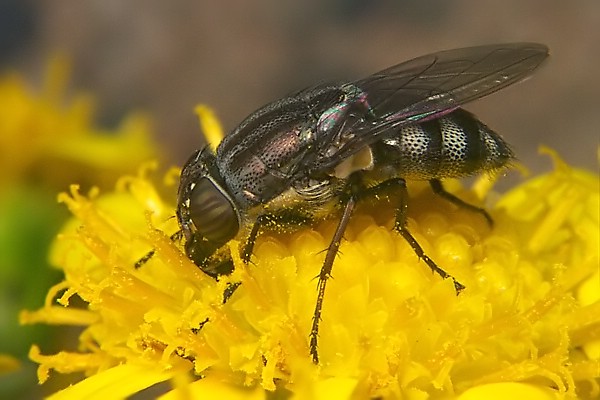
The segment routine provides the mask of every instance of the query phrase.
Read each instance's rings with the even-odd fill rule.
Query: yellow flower
[[[64,58],[57,57],[50,62],[41,88],[37,89],[18,73],[0,71],[0,184],[0,291],[0,356],[3,362],[0,371],[0,398],[40,397],[30,383],[35,377],[34,367],[28,361],[15,366],[16,359],[25,360],[32,341],[50,343],[68,336],[55,329],[51,332],[44,326],[22,328],[18,324],[18,314],[21,309],[38,307],[43,303],[44,293],[50,285],[62,278],[59,272],[49,268],[46,257],[50,243],[68,215],[62,207],[56,204],[56,193],[75,181],[87,189],[93,185],[103,188],[114,187],[115,180],[122,175],[135,173],[141,163],[156,156],[156,148],[151,139],[149,118],[139,113],[130,114],[114,129],[99,129],[94,123],[94,110],[92,98],[77,92],[72,97],[67,89],[68,64]],[[2,353],[10,353],[14,358]]]
[[[380,227],[367,207],[354,215],[333,268],[333,277],[326,290],[319,342],[320,365],[313,365],[309,352],[309,334],[316,295],[316,279],[336,221],[327,221],[289,233],[269,233],[259,237],[251,264],[245,266],[238,257],[239,241],[228,243],[235,263],[235,273],[217,282],[202,273],[168,237],[177,230],[173,204],[163,200],[149,178],[152,169],[143,168],[137,176],[122,178],[113,192],[81,194],[75,186],[59,197],[76,217],[64,228],[52,251],[51,258],[65,273],[65,281],[51,289],[42,310],[22,313],[22,322],[78,325],[83,327],[78,348],[46,356],[34,345],[29,356],[39,364],[39,380],[44,383],[51,370],[61,373],[83,371],[88,378],[55,394],[51,399],[124,397],[165,381],[163,398],[265,398],[265,391],[276,392],[278,397],[303,399],[392,398],[422,399],[449,398],[513,398],[552,399],[566,395],[592,399],[600,393],[600,293],[598,269],[599,217],[598,176],[566,166],[553,152],[556,170],[525,183],[503,196],[491,211],[496,223],[491,230],[481,217],[442,201],[419,184],[411,186],[409,228],[428,254],[467,287],[457,296],[452,282],[433,275],[401,237],[391,230],[392,216]],[[480,182],[475,191],[462,190],[456,182],[451,190],[472,201],[486,184]],[[135,261],[153,247],[157,254],[138,270],[134,268]],[[230,299],[223,304],[223,293],[229,282],[243,282]],[[165,183],[174,193],[172,172]]]
[[[89,183],[106,185],[125,171],[133,172],[141,162],[155,156],[156,152],[153,144],[149,139],[149,119],[139,113],[128,116],[115,131],[101,130],[93,125],[93,102],[90,96],[79,94],[72,100],[65,99],[66,85],[69,73],[68,64],[64,58],[56,57],[49,65],[43,88],[39,93],[31,89],[20,75],[4,73],[0,80],[0,99],[4,99],[0,108],[0,190],[7,185],[27,180],[49,187],[66,187],[73,182]]]

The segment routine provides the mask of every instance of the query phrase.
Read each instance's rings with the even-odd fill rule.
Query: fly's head
[[[217,168],[215,155],[208,146],[203,149],[195,152],[185,164],[181,174],[177,205],[177,216],[180,227],[186,240],[185,249],[187,256],[207,274],[214,277],[232,272],[233,267],[230,257],[216,261],[213,256],[217,250],[237,235],[240,228],[240,217],[238,209],[226,189],[226,185]]]

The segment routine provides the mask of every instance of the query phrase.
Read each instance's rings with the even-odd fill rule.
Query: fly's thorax
[[[248,208],[271,201],[292,186],[294,181],[306,174],[306,162],[317,155],[314,150],[318,141],[323,140],[323,136],[327,134],[323,129],[331,129],[341,111],[337,104],[347,98],[347,93],[338,85],[324,85],[298,94],[267,105],[258,110],[243,121],[230,135],[226,136],[217,149],[216,163],[229,191],[241,208]]]
[[[304,224],[322,220],[338,215],[340,210],[339,191],[344,183],[340,182],[306,180],[304,184],[296,182],[294,187],[289,188],[268,202],[258,204],[248,209],[244,217],[243,228],[247,234],[258,217],[266,215],[276,216],[277,223],[269,225],[271,230],[288,231],[293,231]]]
[[[317,121],[321,115],[340,101],[345,95],[340,85],[322,85],[314,88],[305,90],[268,104],[255,111],[246,118],[228,135],[222,140],[217,149],[218,168],[223,172],[234,171],[244,165],[253,154],[262,154],[265,145],[273,140],[300,125],[310,126],[316,131]]]
[[[237,204],[243,209],[248,209],[262,203],[267,203],[288,189],[299,174],[299,166],[298,161],[310,148],[315,139],[314,121],[300,121],[291,125],[282,126],[277,135],[270,135],[252,152],[237,153],[235,162],[230,162],[219,160],[219,164],[224,168],[222,175],[225,183]]]
[[[507,143],[496,133],[465,110],[459,109],[438,119],[410,125],[401,128],[396,134],[388,136],[372,145],[376,166],[382,167],[391,165],[399,170],[403,177],[409,179],[424,179],[455,178],[471,175],[479,172],[496,170],[505,166],[513,158],[513,154]]]
[[[344,129],[346,124],[350,121],[357,120],[362,120],[366,117],[372,116],[372,111],[367,99],[369,98],[364,91],[355,85],[351,84],[344,84],[339,87],[338,98],[331,106],[320,113],[317,124],[317,132],[325,137],[336,137],[336,133]]]

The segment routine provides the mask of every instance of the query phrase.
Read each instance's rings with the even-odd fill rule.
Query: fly
[[[457,293],[465,287],[441,268],[426,254],[406,227],[407,201],[406,179],[428,180],[434,192],[455,204],[481,214],[492,225],[492,219],[485,210],[465,202],[444,190],[441,179],[466,176],[502,168],[513,159],[513,152],[501,137],[460,106],[527,78],[548,57],[548,47],[533,43],[509,43],[457,49],[430,54],[399,64],[357,81],[317,85],[266,105],[250,115],[222,141],[214,152],[208,146],[194,153],[183,167],[178,194],[177,217],[181,229],[173,238],[184,237],[186,255],[206,273],[214,278],[233,272],[233,263],[222,247],[238,235],[245,237],[245,244],[241,252],[244,263],[249,261],[257,238],[264,228],[305,225],[324,219],[335,209],[340,217],[318,277],[317,296],[310,335],[310,352],[314,363],[318,363],[318,336],[326,285],[345,230],[357,203],[394,189],[400,204],[396,209],[394,230],[400,234],[429,268],[443,278],[452,279]]]

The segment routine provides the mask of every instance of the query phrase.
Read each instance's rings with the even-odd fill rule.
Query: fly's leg
[[[258,217],[254,223],[251,231],[248,237],[241,253],[241,257],[243,261],[246,265],[249,261],[253,251],[255,243],[261,228],[264,224],[270,221],[273,216],[269,214],[263,214]]]
[[[255,222],[243,248],[241,254],[241,258],[244,264],[248,264],[254,248],[255,243],[259,233],[262,226],[271,222],[271,221],[274,216],[269,214],[263,214],[258,217]],[[224,292],[223,297],[223,304],[225,304],[235,291],[241,284],[241,282],[234,282],[228,284]]]
[[[241,282],[235,282],[231,283],[228,283],[224,291],[223,296],[222,304],[225,304],[234,293],[237,288],[241,285]]]
[[[454,204],[459,207],[469,210],[469,211],[481,214],[486,220],[490,227],[494,226],[493,225],[493,221],[491,217],[488,212],[484,209],[473,205],[466,202],[445,190],[441,182],[437,178],[429,181],[431,187],[434,193]]]
[[[134,268],[137,269],[141,268],[141,267],[149,261],[155,254],[156,250],[152,249],[142,257],[134,264]],[[183,230],[179,230],[170,236],[170,240],[174,242],[181,240],[183,236]]]
[[[341,241],[355,206],[356,202],[355,196],[351,196],[347,201],[344,207],[343,213],[327,250],[324,262],[318,277],[318,291],[317,298],[313,315],[310,337],[310,353],[315,364],[319,364],[318,349],[319,324],[321,320],[322,307],[327,281],[331,276],[332,266],[340,246]]]
[[[436,273],[444,279],[449,278],[453,280],[457,293],[466,288],[452,276],[439,267],[424,251],[417,241],[407,229],[408,193],[405,180],[401,178],[393,178],[382,182],[375,186],[362,191],[361,197],[379,196],[383,192],[391,188],[395,188],[400,190],[399,198],[400,202],[399,206],[396,210],[396,217],[394,229],[407,241],[417,256],[425,262],[432,271]],[[471,208],[481,210],[465,202],[444,191],[438,179],[430,181],[432,186],[437,185],[442,188],[442,192],[456,199],[461,205],[463,203]],[[485,210],[481,209],[486,215]]]
[[[244,263],[248,264],[252,255],[255,244],[261,229],[265,226],[281,224],[304,224],[308,222],[308,218],[305,217],[288,210],[288,212],[280,214],[263,214],[257,217],[256,221],[255,221],[241,253],[241,258]],[[229,298],[241,284],[241,282],[236,282],[228,285],[225,291],[223,303],[225,303]]]
[[[396,218],[394,228],[409,244],[417,256],[425,262],[431,270],[443,278],[449,278],[453,280],[455,288],[458,293],[466,287],[441,268],[426,254],[421,246],[408,230],[407,225],[408,193],[405,180],[401,178],[393,178],[382,182],[375,186],[367,189],[361,193],[361,197],[377,196],[386,190],[393,188],[400,189],[399,197],[400,203],[396,211]],[[444,191],[448,195],[454,197],[454,196]],[[439,181],[430,181],[436,182],[441,185]],[[460,202],[463,200],[455,198]],[[469,205],[471,207],[476,208],[476,207]]]
[[[253,225],[252,229],[248,237],[241,253],[241,258],[244,264],[248,264],[253,251],[254,246],[259,233],[262,226],[266,224],[270,223],[275,216],[268,214],[263,214],[258,217]],[[234,282],[228,284],[223,294],[223,304],[225,304],[228,300],[234,293],[237,288],[241,285],[241,282]]]
[[[144,265],[154,256],[156,252],[155,249],[153,249],[151,250],[139,259],[138,259],[134,265],[134,268],[137,269],[141,268]]]
[[[431,270],[439,275],[443,278],[450,278],[453,280],[456,292],[458,293],[466,287],[463,285],[437,265],[430,257],[426,255],[424,251],[417,241],[407,229],[407,212],[408,206],[407,202],[408,198],[408,194],[405,181],[401,178],[389,180],[378,186],[380,186],[388,182],[393,182],[401,190],[400,197],[401,202],[399,207],[396,211],[396,219],[394,228],[409,244],[418,257],[424,261],[428,265]]]
[[[367,198],[378,194],[391,186],[398,186],[395,179],[385,181],[373,187],[367,188],[363,187],[360,183],[360,173],[356,172],[353,176],[352,181],[349,185],[350,194],[344,206],[343,213],[327,250],[324,262],[318,277],[317,298],[314,311],[310,335],[310,353],[315,364],[319,364],[318,349],[319,325],[321,320],[322,308],[327,281],[331,276],[332,267],[344,234],[357,201],[363,198]]]
[[[241,258],[244,264],[248,264],[253,251],[256,240],[261,229],[266,224],[270,224],[276,216],[269,214],[263,214],[258,217],[253,225],[252,229],[241,252]],[[233,282],[228,284],[224,291],[222,304],[225,304],[241,284],[241,282]],[[214,278],[218,279],[218,275]]]
[[[267,226],[303,225],[309,222],[309,218],[296,212],[293,210],[287,210],[280,214],[263,214],[258,216],[247,239],[241,254],[242,261],[245,263],[249,262],[258,236],[262,227]]]
[[[438,266],[423,250],[416,240],[406,228],[406,216],[408,195],[405,181],[400,178],[393,178],[380,183],[375,186],[366,188],[362,187],[351,189],[353,193],[350,196],[345,205],[343,213],[327,251],[325,259],[319,275],[318,292],[310,335],[310,352],[314,363],[319,364],[318,348],[319,324],[321,320],[322,308],[326,284],[331,275],[333,263],[339,249],[341,240],[357,201],[366,198],[379,195],[391,188],[400,188],[400,205],[396,212],[395,230],[409,243],[416,255],[426,263],[432,271],[444,278],[452,278],[457,293],[464,289],[464,286]],[[356,174],[355,179],[360,177]]]

